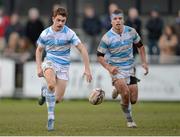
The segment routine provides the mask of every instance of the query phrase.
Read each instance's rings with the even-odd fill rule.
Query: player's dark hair
[[[62,7],[59,8],[58,7],[55,11],[54,9],[52,16],[55,17],[58,15],[60,15],[64,17],[67,17],[68,15],[68,13],[66,9]]]
[[[123,10],[121,9],[118,9],[114,10],[115,11],[111,14],[123,14]]]

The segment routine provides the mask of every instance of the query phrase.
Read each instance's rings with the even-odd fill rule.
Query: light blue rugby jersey
[[[106,56],[106,59],[108,63],[114,66],[118,66],[121,70],[127,70],[127,71],[133,68],[134,66],[133,47],[133,43],[137,43],[140,41],[140,37],[136,31],[132,28],[124,25],[124,27],[123,31],[121,35],[116,33],[113,29],[110,29],[102,38],[100,43],[98,47],[98,51],[104,54],[107,54],[108,52],[108,56]]]
[[[37,41],[38,46],[40,46],[44,47],[47,54],[45,59],[49,60],[60,65],[67,66],[71,65],[70,64],[70,52],[71,46],[76,46],[80,43],[81,43],[80,39],[77,36],[74,31],[69,28],[65,25],[60,31],[56,32],[54,30],[53,31],[51,26],[44,30],[40,35],[40,36]]]

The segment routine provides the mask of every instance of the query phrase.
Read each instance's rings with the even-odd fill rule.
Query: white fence
[[[14,84],[15,78],[15,65],[14,61],[7,59],[0,59],[0,97],[9,97],[13,96],[13,93],[15,88]]]
[[[142,68],[139,65],[137,68],[137,77],[141,79],[141,81],[139,84],[139,99],[142,100],[180,100],[180,65],[151,65],[150,68],[148,76],[145,76],[144,77]]]
[[[139,84],[139,100],[180,100],[180,65],[150,65],[150,72],[148,76],[144,76],[142,68],[139,66],[137,66],[137,77],[141,79],[141,81]],[[83,67],[82,63],[72,63],[70,69],[70,77],[64,99],[81,98],[87,98],[90,92],[93,88],[100,87],[106,92],[106,99],[111,99],[111,93],[113,88],[111,82],[108,72],[97,63],[91,63],[91,67],[93,76],[93,80],[91,84],[88,84],[82,76],[83,74]],[[29,62],[24,65],[23,96],[27,98],[30,97],[35,97],[35,98],[40,96],[40,90],[41,86],[44,82],[43,78],[38,78],[36,74],[36,66],[34,62]],[[14,84],[14,62],[7,60],[0,60],[0,97],[12,97],[13,93],[15,89]]]
[[[89,94],[92,89],[98,87],[102,87],[106,92],[107,97],[108,99],[111,95],[111,92],[109,91],[112,91],[111,80],[108,74],[105,69],[104,69],[98,64],[91,64],[91,68],[93,73],[93,80],[90,84],[85,81],[82,76],[83,76],[83,71],[84,67],[83,67],[82,63],[72,63],[70,69],[69,74],[70,78],[69,80],[67,89],[64,98],[84,98],[88,97]],[[29,97],[38,97],[40,94],[40,89],[44,82],[43,78],[38,78],[36,72],[36,68],[34,63],[26,63],[24,67],[24,81],[23,85],[24,96]]]

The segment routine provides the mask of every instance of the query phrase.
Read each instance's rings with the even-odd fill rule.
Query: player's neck
[[[113,30],[114,31],[118,34],[122,34],[123,32],[123,27],[119,29],[112,28]]]

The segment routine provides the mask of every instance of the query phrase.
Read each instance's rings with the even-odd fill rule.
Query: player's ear
[[[52,17],[52,20],[54,24],[55,17]]]
[[[123,17],[122,21],[123,25],[125,23],[124,19]]]

